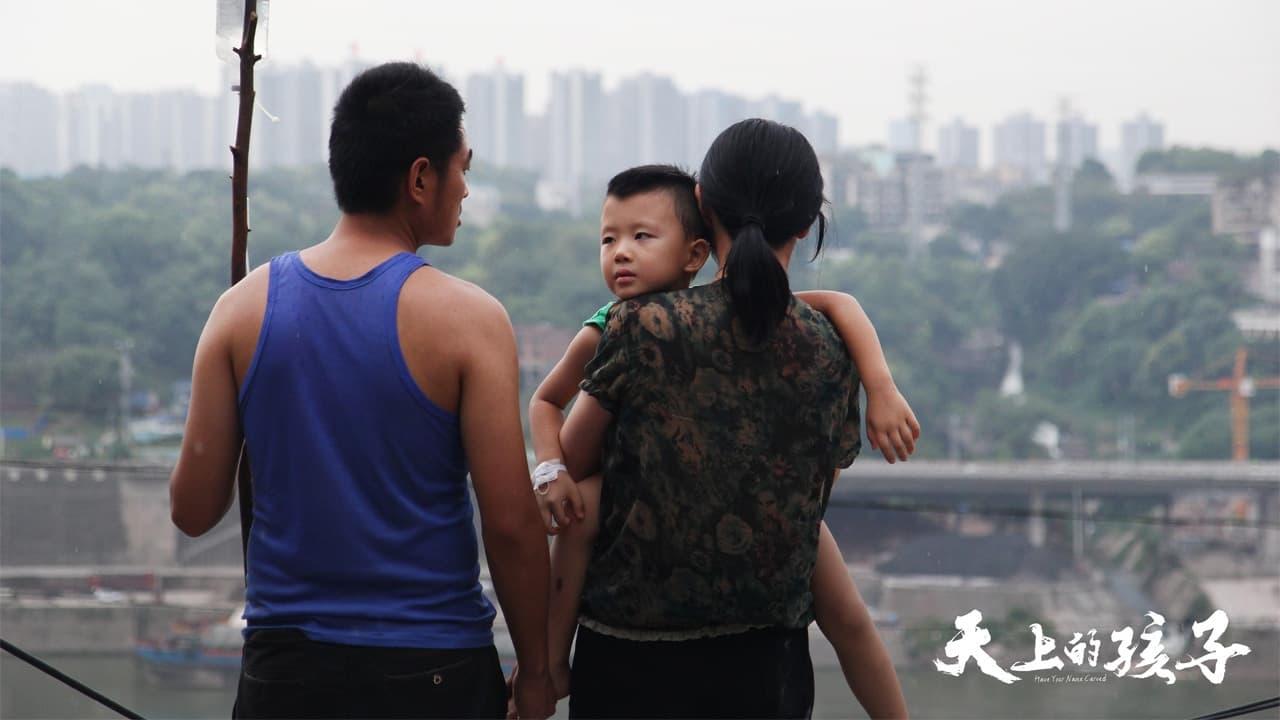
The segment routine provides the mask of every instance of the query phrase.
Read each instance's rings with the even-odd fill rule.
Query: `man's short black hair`
[[[456,89],[427,68],[413,63],[397,62],[376,66],[357,75],[342,93],[335,105],[329,140],[329,167],[338,206],[346,213],[387,213],[396,203],[399,184],[416,158],[426,157],[438,173],[443,174],[450,159],[460,148],[464,103]]]
[[[688,239],[706,238],[707,234],[702,216],[699,210],[694,190],[696,182],[691,174],[674,165],[653,164],[634,167],[618,173],[608,182],[607,195],[624,199],[640,193],[656,191],[667,191],[672,198],[676,214]]]

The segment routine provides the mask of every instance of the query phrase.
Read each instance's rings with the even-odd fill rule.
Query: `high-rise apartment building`
[[[19,174],[40,176],[55,174],[65,169],[65,160],[61,155],[62,141],[60,137],[61,111],[59,98],[43,89],[26,83],[0,84],[0,167],[10,168]]]
[[[607,172],[608,165],[603,134],[604,100],[600,74],[578,70],[552,73],[550,100],[547,112],[548,146],[548,160],[544,173],[544,180],[555,186],[557,193],[564,198],[570,211],[576,213],[581,211],[581,195],[586,179],[601,179]]]
[[[1026,112],[1010,116],[993,128],[993,158],[997,171],[1009,179],[1031,183],[1045,182],[1048,178],[1046,155],[1046,125]]]
[[[608,139],[605,150],[608,166],[606,174],[611,175],[628,167],[641,164],[660,163],[678,164],[685,160],[688,128],[688,102],[670,78],[646,73],[622,79],[607,98],[605,135]]]
[[[1096,125],[1088,122],[1079,114],[1069,114],[1057,122],[1056,133],[1056,161],[1058,165],[1074,169],[1079,167],[1087,159],[1099,160],[1098,129]]]
[[[922,151],[920,144],[920,135],[917,131],[916,122],[914,118],[900,118],[889,121],[888,130],[887,146],[891,153],[917,153]]]
[[[1133,119],[1122,124],[1118,173],[1125,183],[1135,175],[1138,163],[1145,152],[1162,150],[1164,146],[1164,125],[1143,112]]]
[[[838,151],[838,120],[834,115],[820,111],[815,111],[806,116],[804,126],[800,128],[809,140],[815,151],[820,158],[827,158],[834,157]]]
[[[524,79],[522,75],[508,73],[500,63],[492,72],[474,74],[468,78],[465,90],[467,111],[464,117],[470,145],[478,159],[488,164],[503,167],[528,167],[528,155],[525,151],[527,127],[524,106]]]
[[[939,129],[938,142],[938,164],[946,168],[958,168],[970,170],[976,170],[979,164],[980,143],[978,128],[965,124],[960,118],[956,118]]]
[[[68,93],[63,99],[60,143],[63,151],[64,169],[80,166],[95,167],[119,167],[122,163],[147,167],[157,167],[161,164],[158,156],[135,160],[130,157],[131,148],[124,134],[127,127],[129,102],[152,95],[119,96],[105,86],[89,85]]]
[[[753,115],[778,122],[798,129],[803,130],[806,123],[806,118],[800,103],[782,98],[775,95],[769,95],[761,100],[751,104],[751,111]]]
[[[333,107],[324,105],[328,97],[325,72],[308,62],[300,65],[273,67],[265,64],[255,77],[256,100],[265,112],[257,116],[253,125],[254,137],[251,147],[255,161],[260,160],[264,166],[291,166],[321,163],[327,160],[328,131]]]
[[[707,150],[719,133],[734,123],[748,116],[748,105],[744,98],[717,90],[701,90],[690,95],[687,104],[687,125],[685,163],[694,170],[698,168]]]

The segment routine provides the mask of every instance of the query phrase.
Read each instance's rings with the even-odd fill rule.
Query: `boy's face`
[[[607,286],[617,298],[624,300],[646,293],[686,288],[706,258],[705,240],[687,237],[675,211],[675,204],[670,192],[659,190],[637,193],[626,198],[608,196],[604,202],[601,219],[600,248],[601,269]]]

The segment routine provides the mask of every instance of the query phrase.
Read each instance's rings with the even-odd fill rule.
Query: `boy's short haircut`
[[[342,92],[334,108],[329,140],[329,166],[337,204],[344,213],[386,213],[392,209],[398,197],[398,185],[417,158],[426,157],[441,176],[461,144],[463,101],[456,89],[427,68],[413,63],[397,62],[379,65],[358,74]]]
[[[669,193],[673,201],[676,214],[688,239],[706,238],[707,234],[704,222],[698,206],[694,190],[696,182],[691,174],[674,165],[654,164],[633,167],[617,174],[608,182],[607,195],[622,199],[641,193],[661,190]]]

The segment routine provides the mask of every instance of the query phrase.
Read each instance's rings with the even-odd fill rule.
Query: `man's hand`
[[[508,718],[528,718],[542,720],[554,714],[556,706],[556,694],[549,674],[544,672],[522,676],[517,665],[513,670],[509,683],[512,689],[512,699],[508,706]]]
[[[549,535],[558,535],[561,529],[571,524],[576,520],[585,520],[585,508],[578,485],[567,472],[563,471],[548,485],[546,494],[535,494],[539,509]]]
[[[511,674],[506,679],[506,683],[508,698],[506,720],[518,720],[518,715],[516,704],[514,690],[514,683],[519,671],[518,662],[513,667]]]
[[[915,449],[915,442],[920,436],[920,425],[906,400],[893,383],[874,389],[867,387],[867,435],[873,449],[880,451],[890,464],[898,460],[906,461]]]

